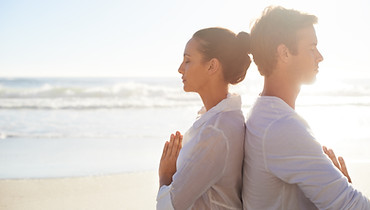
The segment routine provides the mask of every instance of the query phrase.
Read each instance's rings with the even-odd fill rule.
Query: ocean
[[[180,77],[150,77],[146,78],[0,78],[0,179],[86,176],[140,171],[157,170],[164,142],[169,139],[170,134],[178,130],[183,133],[192,125],[202,104],[198,94],[183,92]],[[348,164],[358,162],[370,164],[370,155],[367,150],[370,146],[370,84],[368,80],[360,78],[324,81],[319,80],[311,86],[303,86],[295,108],[309,123],[319,142],[334,149],[336,153],[343,156]],[[244,115],[247,113],[262,87],[261,78],[248,78],[240,84],[232,87],[231,91],[242,95]]]

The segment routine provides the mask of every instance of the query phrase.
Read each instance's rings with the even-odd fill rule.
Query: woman
[[[228,93],[229,84],[235,84],[243,80],[251,61],[248,55],[249,51],[249,34],[242,32],[237,35],[227,29],[219,28],[208,28],[197,31],[186,45],[183,61],[178,70],[182,77],[185,92],[198,92],[205,106],[200,110],[198,118],[191,128],[185,133],[184,137],[178,132],[171,135],[170,141],[165,144],[160,163],[159,172],[160,189],[157,198],[157,209],[242,209],[241,196],[243,151],[245,128],[243,115],[241,109],[241,101],[240,96]]]

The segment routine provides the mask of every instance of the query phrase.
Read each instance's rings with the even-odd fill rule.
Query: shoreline
[[[75,175],[53,176],[33,176],[27,177],[7,178],[1,178],[0,176],[0,182],[3,181],[12,181],[31,180],[29,181],[36,180],[49,180],[60,179],[58,180],[67,179],[71,179],[88,178],[92,178],[107,177],[125,175],[129,176],[132,175],[132,176],[140,174],[146,174],[153,173],[158,171],[158,169],[147,169],[149,170],[135,171],[126,171],[114,172],[100,173],[94,174],[88,175],[90,174],[83,175],[85,174]]]

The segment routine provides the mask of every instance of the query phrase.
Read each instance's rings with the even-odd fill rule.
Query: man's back
[[[243,201],[244,209],[314,209],[318,208],[331,209],[351,208],[358,209],[366,209],[366,202],[369,207],[368,200],[364,197],[349,184],[347,180],[325,155],[322,151],[320,144],[315,140],[306,122],[296,114],[294,110],[280,98],[274,97],[263,96],[258,98],[249,115],[247,121],[243,178]]]

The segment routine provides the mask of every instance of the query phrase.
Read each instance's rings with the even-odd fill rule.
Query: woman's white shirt
[[[228,94],[227,98],[223,100],[213,108],[206,112],[204,108],[199,112],[198,118],[191,128],[184,134],[183,143],[183,147],[180,152],[177,162],[177,172],[174,174],[172,183],[168,186],[164,185],[160,189],[157,196],[157,209],[242,209],[241,195],[242,181],[242,169],[244,152],[243,151],[245,131],[244,117],[241,108],[241,101],[240,96],[236,95]]]

